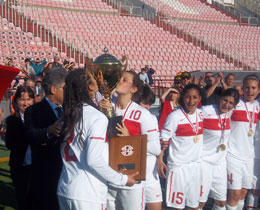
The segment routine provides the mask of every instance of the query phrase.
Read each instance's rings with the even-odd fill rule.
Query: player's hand
[[[165,163],[161,160],[157,159],[157,163],[158,171],[159,176],[165,179],[166,178],[165,171],[168,171],[168,169]]]
[[[139,173],[140,172],[136,172],[136,173],[128,175],[126,176],[128,176],[128,180],[127,181],[126,186],[133,186],[133,185],[138,183],[137,179],[136,181],[135,179],[135,175],[136,177]]]
[[[59,137],[61,132],[63,118],[60,118],[60,119],[56,121],[53,125],[49,126],[48,130],[47,131],[49,136],[52,137],[54,136]]]
[[[100,109],[108,109],[112,108],[112,104],[110,100],[108,99],[104,99],[100,101],[99,104]]]
[[[199,85],[202,86],[203,86],[205,78],[205,74],[202,74],[199,79]]]
[[[2,122],[4,117],[4,109],[2,108],[0,108],[0,122]]]
[[[221,79],[223,79],[219,76],[218,75],[215,81],[216,86],[217,85],[221,83]]]
[[[164,151],[168,148],[170,142],[168,141],[160,141],[161,145],[161,150]]]
[[[121,136],[119,137],[126,136],[130,136],[129,133],[129,132],[125,125],[123,121],[122,120],[122,125],[118,123],[117,122],[116,129],[121,132],[121,134],[117,134],[117,136]]]

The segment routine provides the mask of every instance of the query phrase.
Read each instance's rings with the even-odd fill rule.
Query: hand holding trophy
[[[105,53],[97,58],[93,63],[95,66],[95,73],[96,79],[99,86],[99,90],[104,97],[104,106],[101,107],[101,111],[107,116],[109,120],[109,124],[107,132],[109,141],[109,165],[115,170],[124,174],[129,175],[138,172],[138,174],[135,178],[138,180],[144,180],[146,173],[146,161],[147,139],[147,135],[133,136],[129,136],[128,130],[122,122],[122,116],[116,116],[113,106],[110,106],[111,97],[111,93],[116,87],[123,72],[127,67],[127,62],[123,67],[119,60],[113,56],[109,54],[107,48],[104,49]],[[121,60],[126,61],[126,57]]]

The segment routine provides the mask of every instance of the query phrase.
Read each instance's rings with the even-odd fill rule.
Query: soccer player
[[[62,153],[63,167],[59,183],[57,192],[59,200],[60,210],[66,210],[73,209],[84,210],[88,209],[95,210],[102,210],[106,209],[107,182],[119,185],[124,185],[131,186],[136,183],[134,176],[138,174],[125,175],[118,173],[108,166],[108,144],[106,140],[106,132],[108,121],[104,114],[100,112],[94,103],[91,99],[94,96],[98,89],[96,81],[90,73],[83,69],[78,69],[73,71],[68,75],[64,89],[64,104],[63,129],[64,140],[61,152]]]
[[[121,78],[116,88],[117,97],[115,102],[113,104],[115,112],[117,116],[122,116],[123,120],[123,124],[121,125],[118,124],[117,129],[125,135],[138,135],[147,134],[147,153],[153,155],[158,156],[160,153],[160,145],[158,145],[159,140],[158,125],[157,123],[154,123],[154,119],[148,110],[142,107],[136,103],[140,100],[140,96],[142,92],[143,85],[137,74],[133,71],[128,71],[123,73]],[[145,205],[145,200],[144,194],[145,182],[141,180],[141,182],[132,186],[133,187],[120,186],[112,184],[109,187],[108,206],[108,210],[115,209],[119,209],[119,206],[122,206],[124,210],[140,210],[144,209]],[[157,147],[153,146],[157,144]]]
[[[146,170],[146,174],[145,193],[145,197],[146,209],[149,210],[161,210],[162,206],[162,193],[161,188],[160,181],[157,168],[157,156],[153,154],[149,153],[147,155]],[[139,104],[143,107],[149,110],[150,109],[152,104],[154,104],[155,100],[155,95],[151,88],[148,86],[144,86],[143,89]],[[160,143],[158,139],[158,141],[154,141],[154,144],[149,146],[153,146],[155,151],[159,151],[160,154]],[[155,127],[159,124],[155,115],[152,115],[153,117]]]
[[[213,209],[218,210],[225,210],[227,186],[226,160],[227,148],[227,143],[229,138],[230,132],[230,121],[231,111],[236,105],[239,101],[239,94],[237,90],[230,88],[223,92],[219,101],[217,105],[211,105],[203,106],[202,109],[204,121],[203,122],[204,126],[203,139],[202,165],[202,187],[200,201],[200,205],[199,209],[203,209],[205,205],[209,195],[215,200],[215,204]]]
[[[201,183],[201,175],[200,158],[202,150],[203,140],[203,122],[202,111],[197,108],[202,98],[203,94],[200,87],[194,84],[188,84],[181,93],[179,103],[181,105],[180,109],[175,110],[168,116],[161,133],[161,138],[164,142],[168,142],[170,138],[169,153],[167,160],[168,173],[167,174],[166,205],[174,209],[185,209],[194,209],[198,208],[200,195]],[[164,171],[160,168],[159,172],[161,176],[165,177]],[[160,156],[162,162],[162,152]]]
[[[228,193],[227,210],[242,210],[244,205],[244,200],[247,193],[247,190],[252,188],[254,160],[254,137],[256,124],[258,120],[259,108],[259,104],[255,99],[259,93],[259,78],[255,75],[250,74],[243,79],[243,89],[244,95],[234,110],[231,117],[231,121],[230,125],[231,129],[230,138],[228,144],[227,162],[228,182]]]
[[[260,123],[259,119],[260,115],[258,115],[258,122],[256,126],[256,129],[254,137],[254,146],[255,152],[254,165],[254,176],[252,190],[249,191],[247,197],[247,210],[257,209],[258,207],[258,203],[260,192],[260,167],[259,169],[260,161]],[[259,98],[258,100],[258,104],[260,102]]]

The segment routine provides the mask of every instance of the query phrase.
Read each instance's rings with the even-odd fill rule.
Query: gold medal
[[[248,133],[249,138],[250,137],[254,135],[254,133],[252,129],[250,129]]]
[[[196,134],[193,138],[194,143],[199,143],[200,137],[197,135]]]
[[[224,151],[226,150],[226,145],[225,144],[221,144],[220,146],[219,144],[219,150]]]

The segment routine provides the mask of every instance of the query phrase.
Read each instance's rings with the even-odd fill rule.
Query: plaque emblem
[[[124,156],[131,156],[134,152],[134,148],[130,145],[126,145],[122,147],[121,150],[121,154]]]

